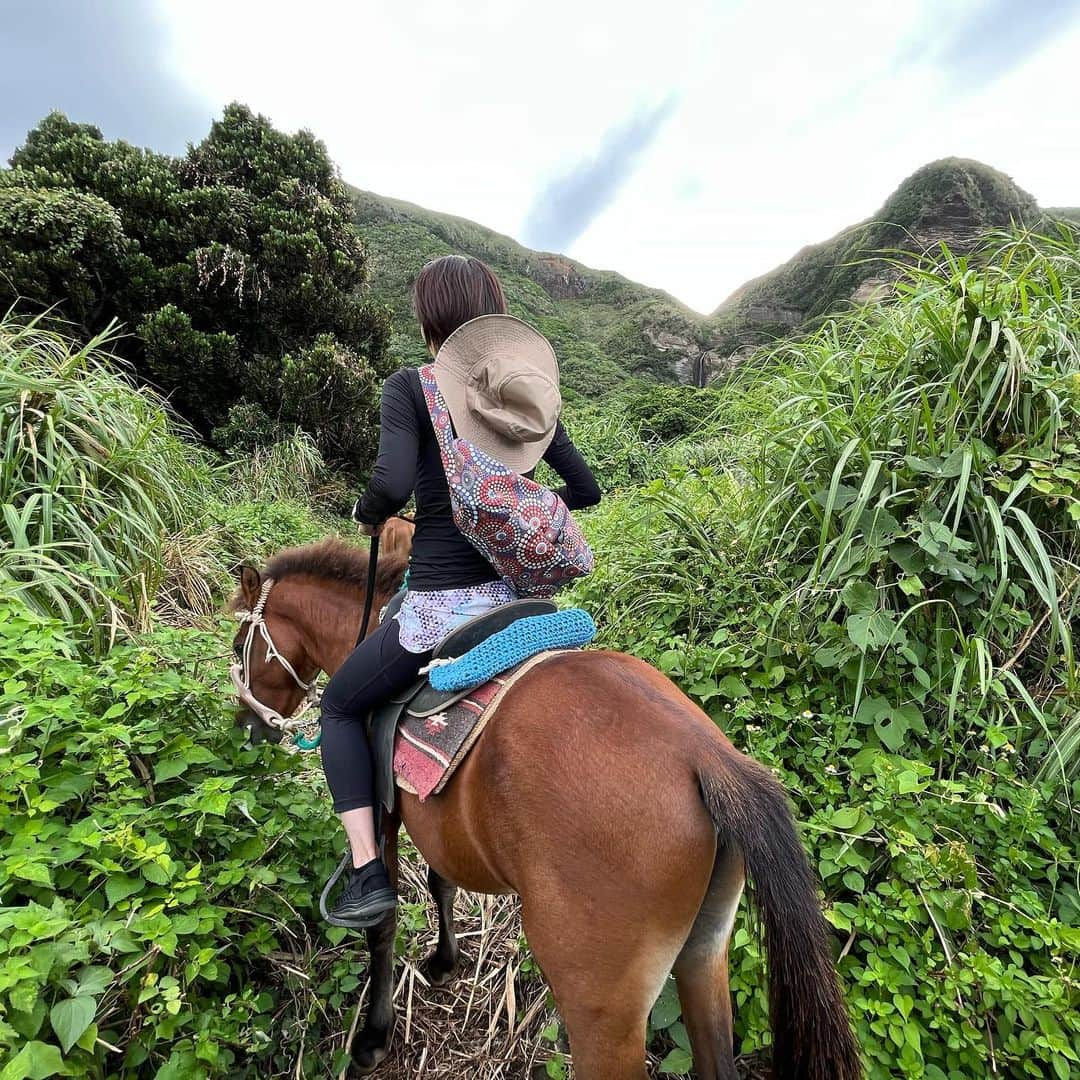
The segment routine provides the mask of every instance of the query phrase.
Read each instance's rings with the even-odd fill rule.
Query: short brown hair
[[[507,310],[505,297],[501,284],[491,269],[478,258],[450,254],[428,262],[419,273],[413,286],[413,303],[423,336],[429,347],[437,351],[448,337],[460,326],[471,319],[487,314],[505,314]]]

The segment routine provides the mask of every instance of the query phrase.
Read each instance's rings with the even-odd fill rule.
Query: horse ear
[[[251,566],[245,564],[239,568],[238,576],[241,593],[248,608],[253,609],[258,600],[262,583],[261,575],[258,570]]]

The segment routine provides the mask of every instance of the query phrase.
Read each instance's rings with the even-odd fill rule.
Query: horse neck
[[[317,667],[329,675],[336,671],[355,646],[365,598],[365,589],[339,582],[313,578],[295,579],[288,598],[289,614],[303,636],[305,651]],[[379,610],[389,598],[377,592],[373,605],[373,619],[377,619]]]

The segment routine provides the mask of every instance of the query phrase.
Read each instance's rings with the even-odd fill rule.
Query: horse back
[[[642,661],[622,653],[588,650],[555,656],[528,673],[510,689],[484,733],[443,792],[422,802],[407,794],[402,794],[402,819],[421,853],[441,875],[471,891],[524,893],[536,876],[579,865],[583,853],[588,853],[590,888],[607,876],[625,883],[626,873],[647,875],[660,850],[699,848],[704,857],[715,844],[715,832],[699,794],[698,764],[706,747],[731,746],[712,722],[670,680]]]

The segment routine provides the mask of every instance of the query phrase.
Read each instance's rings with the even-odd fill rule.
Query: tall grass
[[[82,347],[35,321],[19,320],[9,315],[0,320],[0,441],[4,447],[0,476],[0,512],[4,516],[0,543],[0,581],[22,593],[34,610],[59,616],[68,624],[86,624],[97,647],[109,643],[121,626],[145,627],[163,575],[163,541],[194,515],[207,490],[211,474],[208,456],[187,439],[163,400],[128,383],[107,351],[115,335],[106,332]]]
[[[1080,678],[1074,646],[1080,599],[1080,261],[1076,233],[1057,235],[999,234],[976,257],[961,259],[944,250],[936,264],[907,269],[892,303],[856,309],[830,321],[812,336],[765,353],[725,386],[723,411],[711,428],[654,455],[651,484],[627,506],[597,515],[592,532],[603,552],[596,587],[584,586],[619,637],[636,618],[659,625],[688,651],[755,635],[732,629],[731,604],[757,629],[746,663],[796,658],[802,681],[834,689],[860,724],[869,724],[890,748],[910,746],[930,729],[944,734],[936,767],[944,774],[991,729],[993,739],[1026,748],[1032,767],[1063,781],[1080,761]]]
[[[947,725],[972,706],[988,710],[1003,722],[1035,726],[1024,735],[1048,737],[1046,764],[1062,769],[1076,753],[1075,737],[1053,744],[1063,722],[1063,702],[1074,698],[1080,684],[1073,644],[1080,547],[1080,258],[1074,233],[1056,236],[999,235],[976,262],[944,253],[939,267],[914,269],[899,285],[895,305],[853,313],[777,355],[782,365],[774,380],[782,403],[761,421],[767,433],[754,473],[767,501],[753,525],[760,549],[795,568],[797,603],[810,607],[826,596],[834,598],[833,620],[848,632],[837,666],[852,665],[855,708],[872,682],[890,681],[911,704],[923,710],[938,705]]]

